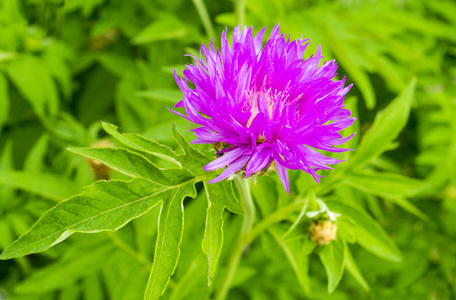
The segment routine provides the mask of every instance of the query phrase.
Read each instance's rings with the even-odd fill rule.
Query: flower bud
[[[329,219],[320,219],[313,221],[311,227],[310,225],[309,231],[311,239],[319,245],[326,245],[336,239],[337,226],[334,222]]]
[[[88,159],[88,162],[91,168],[95,178],[95,180],[109,180],[110,176],[110,168],[101,162],[97,160],[92,159]],[[96,148],[112,148],[114,145],[108,140],[99,140],[92,144],[91,147]]]

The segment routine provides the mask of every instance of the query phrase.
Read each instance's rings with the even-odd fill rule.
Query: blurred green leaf
[[[47,70],[45,63],[32,55],[21,55],[19,58],[8,63],[7,72],[12,81],[20,92],[26,98],[37,115],[41,117],[44,117],[48,115],[54,115],[57,113],[59,105],[56,87],[51,75]]]
[[[205,265],[204,257],[198,256],[193,261],[188,269],[185,274],[175,287],[172,292],[169,298],[170,300],[189,299],[197,299],[191,296],[197,297],[201,297],[201,299],[206,299],[207,296],[205,294],[209,292],[206,286],[202,287],[205,289],[203,291],[198,293],[196,287],[201,279],[204,280],[203,276],[204,263]],[[191,295],[194,294],[196,293],[196,295]]]
[[[32,147],[27,155],[25,162],[24,160],[24,165],[23,169],[28,172],[32,172],[39,173],[41,170],[46,154],[48,150],[49,137],[47,134],[43,134],[38,140],[33,147]]]
[[[4,74],[0,72],[0,130],[6,122],[6,121],[8,117],[10,102],[9,96],[8,85],[7,79],[5,78]]]
[[[311,292],[310,287],[310,280],[308,272],[309,272],[309,259],[307,255],[303,255],[302,250],[302,239],[298,238],[294,235],[290,235],[285,239],[280,238],[286,232],[281,230],[277,230],[276,228],[271,228],[269,231],[272,235],[286,256],[288,260],[305,295],[310,296]]]
[[[416,84],[416,79],[413,79],[400,95],[389,104],[387,108],[377,114],[373,124],[367,133],[363,137],[359,146],[354,156],[346,163],[354,168],[359,167],[382,154],[399,134],[407,122],[413,98],[413,94]]]
[[[76,120],[73,116],[69,114],[61,111],[58,115],[51,118],[47,118],[42,120],[43,124],[48,131],[52,135],[64,141],[72,143],[78,145],[82,145],[86,144],[85,129],[83,125]]]
[[[349,173],[344,176],[344,180],[351,186],[370,194],[386,197],[396,196],[407,197],[411,197],[415,196],[423,185],[422,181],[412,178],[404,176],[399,174],[382,172],[381,173],[369,171],[360,171],[355,173]]]
[[[66,46],[53,40],[53,43],[48,46],[43,56],[43,59],[48,70],[51,75],[56,79],[60,86],[63,95],[66,100],[70,97],[72,90],[71,71],[67,62],[69,56],[69,51]]]
[[[87,299],[100,300],[104,299],[101,281],[96,272],[84,277],[84,297]]]
[[[323,248],[319,254],[319,256],[325,268],[327,274],[328,280],[328,293],[332,293],[336,288],[342,278],[344,270],[345,264],[346,248],[347,246],[345,242],[340,240],[341,239],[337,239],[327,245],[323,246]]]
[[[167,15],[160,17],[145,28],[137,35],[133,38],[132,42],[135,44],[143,44],[152,42],[157,41],[173,39],[181,38],[187,34],[188,29],[179,19],[172,15]]]
[[[362,94],[366,104],[367,108],[371,109],[375,107],[376,99],[374,89],[368,75],[360,68],[349,59],[348,51],[342,42],[340,42],[336,35],[331,31],[334,30],[327,25],[326,32],[328,36],[327,43],[331,48],[337,58],[338,62],[342,65],[349,75],[353,80],[360,90]]]
[[[134,70],[135,66],[133,62],[129,59],[127,57],[110,53],[102,53],[97,56],[98,61],[107,69],[114,74],[120,77],[124,75],[127,70]]]
[[[64,256],[56,262],[45,267],[36,272],[16,287],[17,293],[24,294],[41,293],[69,286],[81,278],[91,274],[101,268],[104,264],[106,257],[110,255],[114,249],[112,244],[100,243],[93,243],[84,245],[85,247],[78,246],[74,248],[70,248]]]
[[[399,262],[402,260],[402,256],[399,250],[378,223],[373,220],[368,214],[361,209],[353,205],[349,205],[349,204],[331,200],[326,202],[330,210],[341,214],[344,218],[348,218],[354,223],[352,229],[358,243],[367,250],[378,256],[392,261]]]
[[[413,197],[419,193],[424,184],[422,181],[404,176],[399,174],[389,173],[380,173],[363,171],[355,174],[349,173],[344,176],[344,180],[347,184],[368,194],[379,196],[391,201],[413,214],[422,219],[427,221],[427,216],[413,205],[413,204],[403,198]]]
[[[70,196],[75,194],[77,190],[74,184],[69,180],[63,176],[49,173],[44,173],[16,171],[11,170],[11,171],[0,173],[0,183],[12,188],[19,189],[29,192],[54,201],[60,201]]]
[[[5,144],[0,157],[0,178],[13,169],[13,158],[12,154],[13,148],[12,140],[8,140]],[[11,201],[9,200],[13,198],[13,190],[11,187],[2,185],[1,183],[0,188],[0,214],[7,207],[11,205]]]
[[[345,256],[344,261],[346,269],[361,286],[366,292],[370,292],[370,287],[366,279],[365,279],[352,255],[348,246],[349,245],[346,245],[345,252]]]
[[[137,93],[138,96],[154,100],[162,101],[170,104],[174,106],[178,102],[182,100],[183,96],[182,91],[178,90],[164,89],[159,89],[155,90],[143,91]]]

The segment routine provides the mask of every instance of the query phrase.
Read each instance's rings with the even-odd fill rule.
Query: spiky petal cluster
[[[291,41],[280,34],[277,24],[263,48],[262,44],[265,27],[253,38],[252,29],[236,27],[233,33],[231,48],[224,31],[221,38],[221,47],[215,50],[212,41],[209,47],[201,46],[201,58],[194,57],[195,63],[186,67],[183,80],[175,74],[176,81],[183,92],[183,100],[175,105],[185,109],[186,115],[176,112],[188,120],[202,126],[194,130],[197,139],[193,143],[225,143],[230,146],[219,153],[220,157],[205,166],[205,170],[209,171],[227,167],[222,173],[210,182],[220,181],[241,170],[247,177],[266,168],[274,162],[280,178],[287,191],[289,187],[287,169],[300,169],[312,175],[318,183],[321,176],[316,174],[317,169],[331,169],[327,164],[337,164],[339,160],[325,156],[314,149],[337,152],[349,150],[331,147],[343,143],[352,136],[343,139],[339,132],[353,123],[349,110],[344,109],[343,100],[351,85],[344,88],[345,78],[339,81],[332,80],[336,76],[337,65],[334,60],[319,65],[322,58],[319,46],[315,55],[303,60],[305,49],[309,43],[303,39]],[[188,81],[194,84],[194,89],[188,86]]]

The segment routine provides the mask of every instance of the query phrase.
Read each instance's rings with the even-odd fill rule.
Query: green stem
[[[303,209],[303,207],[308,202],[304,201],[297,201],[299,202],[294,202],[274,212],[266,217],[251,230],[247,237],[247,244],[250,244],[255,238],[272,225],[281,221],[285,219],[295,212]]]
[[[225,276],[222,286],[218,293],[216,297],[217,300],[224,300],[228,294],[231,284],[240,261],[242,255],[245,249],[248,245],[247,238],[250,231],[253,225],[255,216],[255,208],[252,197],[250,191],[248,180],[239,177],[235,177],[235,183],[237,188],[239,192],[240,199],[245,211],[245,213],[241,229],[240,235],[235,247],[232,252],[229,262],[228,269]]]
[[[236,23],[239,25],[245,25],[245,0],[236,0],[235,5],[235,9]]]
[[[206,8],[202,0],[192,0],[194,4],[196,9],[205,29],[207,35],[209,39],[211,39],[215,37],[215,33],[210,17]]]

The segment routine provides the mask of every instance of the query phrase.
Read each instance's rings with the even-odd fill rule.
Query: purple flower
[[[274,163],[280,178],[288,193],[289,189],[287,169],[300,169],[312,175],[318,183],[321,176],[316,174],[317,169],[331,169],[327,164],[335,164],[341,161],[318,153],[315,149],[334,152],[342,152],[350,149],[333,148],[332,145],[341,145],[353,136],[343,138],[339,132],[352,124],[355,118],[350,117],[350,110],[344,109],[343,100],[351,85],[344,88],[345,78],[339,81],[332,80],[336,76],[337,65],[334,60],[324,63],[319,67],[322,56],[319,46],[316,54],[304,60],[303,56],[308,43],[306,38],[292,41],[279,33],[279,25],[276,25],[264,47],[262,45],[265,27],[253,38],[252,29],[246,27],[241,31],[239,26],[234,29],[231,48],[224,31],[221,38],[221,48],[214,49],[212,41],[208,49],[203,43],[200,50],[201,58],[193,57],[195,61],[193,65],[187,65],[183,80],[175,74],[176,81],[183,92],[183,99],[175,107],[184,107],[186,115],[173,111],[190,121],[202,126],[193,130],[198,138],[192,143],[221,143],[226,147],[218,153],[219,157],[204,167],[207,172],[226,167],[222,173],[210,182],[220,181],[239,171],[245,172],[245,177],[260,172]],[[188,87],[189,80],[195,88]]]

